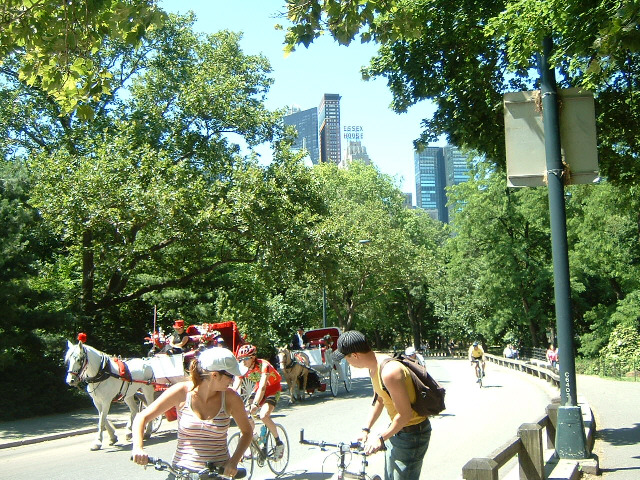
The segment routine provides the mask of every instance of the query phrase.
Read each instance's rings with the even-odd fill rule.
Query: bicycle
[[[176,480],[201,480],[205,479],[214,480],[223,480],[232,478],[222,475],[223,467],[214,465],[213,462],[207,462],[206,467],[198,472],[195,472],[185,469],[176,468],[171,464],[159,458],[148,457],[148,464],[153,465],[156,470],[161,471],[168,471],[174,475]],[[239,467],[236,474],[233,478],[239,479],[246,477],[246,470]]]
[[[283,426],[279,424],[275,424],[280,439],[284,446],[284,450],[281,456],[275,456],[275,449],[276,446],[275,439],[264,423],[259,434],[254,434],[250,445],[238,464],[247,471],[247,480],[251,480],[254,469],[254,463],[257,463],[258,467],[263,467],[266,463],[271,471],[277,476],[285,472],[289,461],[289,441],[286,431]],[[233,452],[240,440],[241,432],[236,432],[229,438],[228,445],[229,451]]]
[[[336,475],[336,480],[343,480],[347,478],[362,480],[382,480],[379,475],[370,476],[366,474],[366,468],[368,465],[367,455],[364,453],[362,444],[359,442],[351,442],[331,443],[323,441],[308,440],[304,438],[304,429],[300,429],[300,443],[307,445],[318,446],[321,450],[325,451],[327,447],[336,448],[337,452],[331,453],[325,460],[325,461],[333,455],[338,456],[338,471]],[[361,464],[359,472],[348,471],[347,468],[351,461],[351,456],[355,454],[361,456]],[[320,473],[324,473],[324,461],[323,464],[323,471]],[[347,455],[349,455],[349,459],[347,461]]]
[[[485,376],[483,364],[480,360],[472,360],[472,363],[475,363],[475,368],[477,379],[477,384],[478,382],[480,388],[482,388],[483,384],[483,377]]]

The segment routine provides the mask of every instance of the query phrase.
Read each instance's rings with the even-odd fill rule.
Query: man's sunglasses
[[[253,357],[249,356],[245,356],[247,357],[242,357],[238,358],[238,361],[241,362],[247,360],[249,360]]]

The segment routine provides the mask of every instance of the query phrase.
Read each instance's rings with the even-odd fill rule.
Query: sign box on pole
[[[539,91],[525,91],[504,94],[504,114],[508,187],[532,187],[545,185],[546,159],[542,109]],[[592,93],[577,89],[559,89],[558,93],[559,97],[559,122],[563,162],[569,165],[570,177],[564,180],[565,185],[591,183],[598,177],[598,166],[594,101]]]

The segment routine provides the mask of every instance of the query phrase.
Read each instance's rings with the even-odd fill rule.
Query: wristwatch
[[[370,428],[366,427],[363,427],[362,430],[363,431],[367,433],[368,435],[370,432]]]

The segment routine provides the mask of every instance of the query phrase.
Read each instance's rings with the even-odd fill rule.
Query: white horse
[[[149,363],[142,359],[131,359],[124,362],[130,374],[131,381],[120,375],[120,367],[114,359],[94,348],[87,345],[80,341],[76,346],[68,341],[68,347],[65,357],[67,368],[66,383],[71,386],[76,386],[83,381],[87,383],[87,391],[91,397],[99,413],[98,432],[96,442],[91,446],[91,450],[99,450],[102,446],[103,432],[106,428],[110,438],[110,445],[116,444],[117,440],[114,427],[107,417],[112,401],[123,399],[130,409],[130,418],[127,428],[127,439],[131,439],[131,426],[138,409],[137,403],[134,396],[139,389],[143,392],[147,406],[154,400],[154,386],[150,383],[153,379],[153,371]]]

